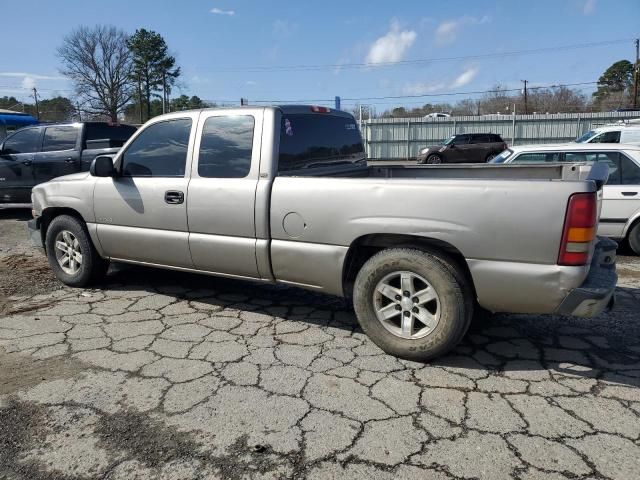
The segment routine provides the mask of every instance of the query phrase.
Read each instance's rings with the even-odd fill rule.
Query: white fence
[[[498,133],[509,145],[564,142],[571,141],[593,128],[612,123],[640,118],[640,112],[613,112],[569,114],[523,115],[466,116],[428,119],[418,118],[382,118],[362,121],[361,129],[367,154],[370,159],[411,159],[416,157],[420,149],[440,142],[454,134],[467,133]]]

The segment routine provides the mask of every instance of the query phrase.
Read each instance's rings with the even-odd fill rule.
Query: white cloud
[[[595,10],[596,4],[596,0],[586,0],[584,3],[582,10],[584,15],[588,15],[592,14]]]
[[[235,15],[235,11],[233,10],[225,10],[218,8],[215,7],[211,9],[210,12],[211,13],[219,15],[233,16]]]
[[[445,90],[463,87],[473,81],[479,71],[478,67],[473,66],[467,68],[451,81],[442,81],[430,83],[426,82],[416,82],[405,85],[402,91],[406,95],[424,95],[432,93],[441,92]]]
[[[396,62],[402,60],[417,38],[417,32],[409,30],[401,30],[400,26],[397,21],[393,21],[388,33],[374,41],[370,47],[365,62],[372,65],[389,62]]]
[[[435,31],[435,39],[437,44],[441,46],[453,43],[457,38],[458,35],[463,27],[473,25],[481,25],[490,22],[491,18],[486,15],[480,18],[467,16],[456,20],[447,20],[440,23]]]
[[[476,76],[479,70],[477,67],[470,67],[457,76],[452,84],[452,88],[458,88],[466,85],[470,83]]]
[[[25,72],[0,72],[0,77],[5,77],[22,78],[29,77],[33,79],[40,80],[63,80],[66,78],[61,76],[48,75],[36,74]]]
[[[35,86],[36,88],[36,80],[34,77],[30,76],[25,76],[22,81],[21,84],[22,88],[32,90]]]

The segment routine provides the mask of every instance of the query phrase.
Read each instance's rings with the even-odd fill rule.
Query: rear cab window
[[[42,151],[45,152],[71,150],[75,149],[79,132],[79,128],[72,126],[54,126],[50,127],[46,127],[43,140]]]
[[[129,125],[114,125],[106,123],[87,123],[85,126],[85,135],[83,148],[92,149],[121,147],[136,131],[136,127]]]
[[[365,158],[363,144],[357,124],[353,118],[321,113],[297,113],[291,114],[283,112],[281,121],[278,171],[287,173],[302,170],[356,162]]]

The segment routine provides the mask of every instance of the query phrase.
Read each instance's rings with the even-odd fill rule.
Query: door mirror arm
[[[89,170],[91,175],[97,177],[117,177],[117,172],[113,163],[113,158],[109,156],[97,156],[92,162]]]

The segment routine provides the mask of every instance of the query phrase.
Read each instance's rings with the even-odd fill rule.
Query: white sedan
[[[526,145],[508,148],[493,159],[491,163],[531,164],[550,163],[602,162],[609,166],[609,179],[603,190],[602,209],[598,233],[619,240],[626,239],[634,252],[640,256],[640,146],[627,144],[566,143],[566,144]]]

